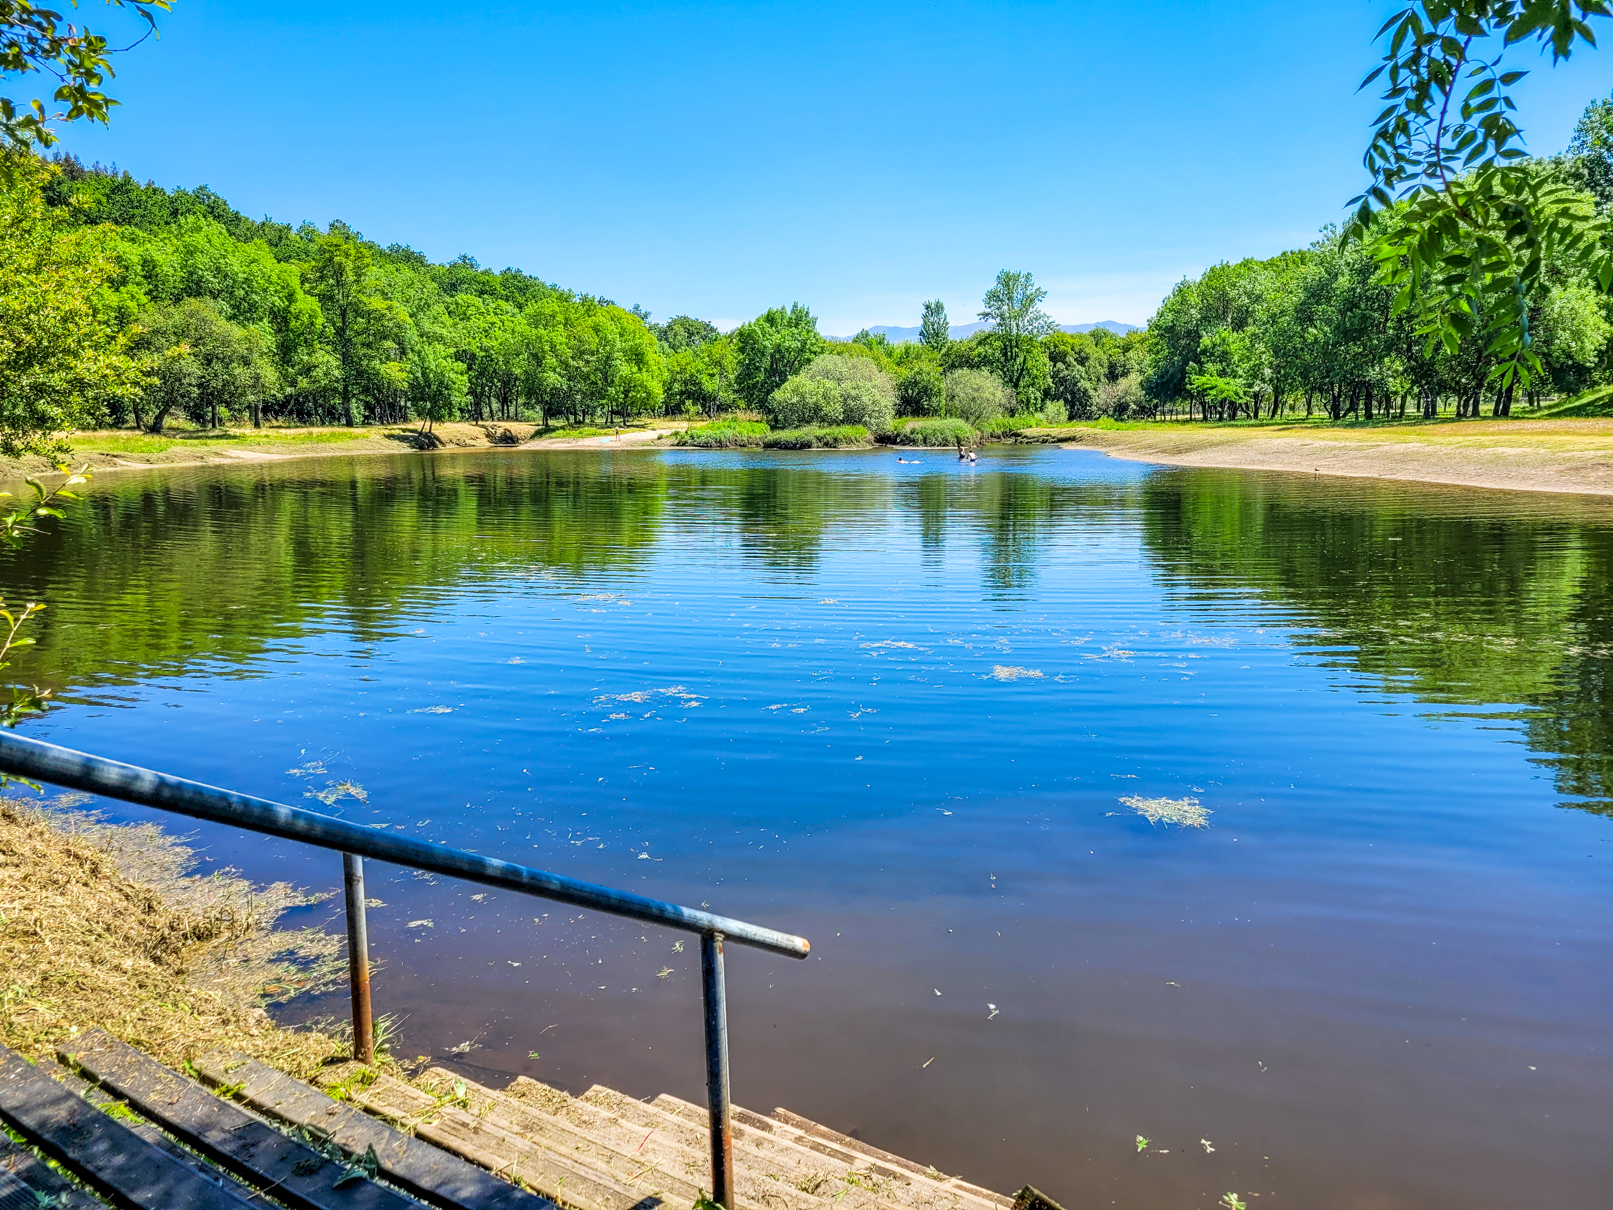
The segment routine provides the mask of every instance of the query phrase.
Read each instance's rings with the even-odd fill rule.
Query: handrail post
[[[702,985],[704,1008],[707,1085],[712,1163],[712,1201],[728,1210],[734,1210],[729,1064],[722,933],[704,932],[701,939]]]
[[[375,1061],[374,1034],[371,1002],[365,894],[362,857],[344,852],[343,857],[353,1031],[353,1059],[371,1067]]]

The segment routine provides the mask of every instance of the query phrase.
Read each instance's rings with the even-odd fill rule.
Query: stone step
[[[318,1081],[326,1090],[340,1089],[346,1099],[417,1137],[576,1210],[652,1210],[665,1204],[684,1210],[693,1205],[693,1198],[680,1204],[660,1189],[634,1190],[583,1158],[522,1137],[495,1120],[471,1111],[453,1095],[445,1099],[389,1076],[379,1075],[356,1064],[344,1064],[323,1070]],[[645,1173],[646,1183],[654,1186],[654,1173]]]

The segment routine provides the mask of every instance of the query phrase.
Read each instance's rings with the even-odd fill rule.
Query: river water
[[[102,476],[55,530],[6,559],[7,597],[47,596],[52,607],[11,675],[57,687],[65,705],[26,730],[57,742],[801,933],[814,943],[806,963],[733,948],[728,963],[735,1101],[764,1112],[778,1105],[1005,1192],[1031,1182],[1071,1206],[1210,1207],[1228,1190],[1259,1206],[1363,1210],[1606,1207],[1613,1187],[1613,715],[1613,505],[1593,500],[1130,464],[1080,450],[994,451],[973,469],[944,454],[901,465],[890,452],[763,455],[677,451],[499,452],[348,458]],[[377,1010],[401,1018],[399,1053],[449,1061],[494,1084],[522,1072],[578,1092],[594,1083],[703,1101],[697,944],[604,917],[371,866]],[[294,845],[200,827],[207,861],[325,891],[340,888],[339,861]],[[1124,798],[1196,799],[1208,827],[1148,823]],[[288,1021],[344,1012],[339,993],[279,1009]],[[300,913],[339,931],[336,902]]]

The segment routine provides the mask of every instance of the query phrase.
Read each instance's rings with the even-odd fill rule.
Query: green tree
[[[101,232],[68,229],[59,214],[46,207],[40,188],[52,170],[32,159],[18,165],[8,184],[0,184],[0,451],[14,457],[27,452],[49,456],[65,452],[61,432],[101,422],[109,405],[135,397],[141,387],[143,363],[132,354],[130,332],[119,330],[105,289],[118,268]]]
[[[986,343],[993,355],[999,375],[1019,397],[1041,396],[1046,378],[1046,357],[1041,354],[1038,339],[1056,330],[1057,324],[1039,307],[1048,292],[1036,286],[1030,272],[1002,270],[985,296],[978,317],[990,325]]]
[[[421,433],[430,433],[437,422],[459,419],[468,394],[466,369],[447,350],[421,341],[409,354],[407,365],[407,390],[409,403],[422,422]]]
[[[939,353],[944,352],[950,343],[950,327],[945,306],[940,299],[926,301],[923,305],[923,311],[918,339],[921,344]]]
[[[332,232],[315,238],[315,255],[307,271],[310,288],[322,306],[338,362],[340,400],[343,422],[351,428],[355,423],[353,400],[360,373],[362,331],[367,312],[373,307],[373,253],[367,245],[346,232]]]
[[[1417,0],[1394,13],[1378,32],[1386,47],[1382,62],[1361,85],[1385,78],[1384,99],[1364,161],[1370,178],[1366,191],[1351,202],[1358,207],[1349,234],[1366,240],[1385,278],[1395,286],[1394,311],[1413,310],[1430,352],[1436,343],[1455,356],[1465,338],[1476,338],[1490,364],[1487,378],[1506,391],[1529,382],[1541,367],[1530,341],[1529,312],[1539,302],[1545,265],[1558,257],[1580,265],[1605,290],[1613,285],[1613,258],[1608,250],[1609,223],[1571,183],[1525,156],[1510,90],[1528,73],[1503,69],[1510,49],[1521,42],[1550,48],[1554,62],[1568,58],[1579,43],[1595,46],[1590,20],[1610,14],[1606,0]]]
[[[1569,178],[1574,186],[1594,196],[1599,213],[1606,214],[1613,208],[1613,99],[1597,99],[1589,105],[1578,122],[1568,152]]]
[[[736,359],[733,343],[723,337],[692,348],[681,349],[667,358],[665,402],[669,409],[698,411],[714,418],[735,403],[734,382]]]
[[[935,359],[925,359],[913,363],[904,369],[897,382],[896,411],[902,416],[923,416],[939,413],[944,406],[945,396],[941,371]]]
[[[6,147],[21,151],[53,145],[57,140],[50,123],[86,119],[107,125],[111,108],[119,103],[101,90],[107,78],[113,75],[110,57],[118,52],[110,46],[107,36],[64,21],[60,13],[34,5],[30,0],[0,0],[0,79],[42,73],[58,82],[49,102],[38,96],[19,102],[16,98],[0,95],[0,138]],[[108,0],[111,5],[134,12],[146,25],[148,34],[156,30],[155,12],[170,10],[168,0]],[[9,175],[16,165],[0,156],[0,176]],[[66,107],[50,113],[49,103]]]
[[[951,415],[961,418],[977,429],[982,428],[991,420],[1008,413],[1015,402],[1010,390],[997,376],[986,371],[971,369],[958,369],[947,374],[945,380],[947,410]]]
[[[275,389],[274,368],[267,355],[268,342],[260,331],[230,323],[212,299],[188,298],[177,303],[156,305],[140,316],[140,347],[149,354],[153,369],[142,402],[151,410],[148,432],[161,433],[170,414],[176,410],[199,424],[218,427],[220,411],[242,402],[250,408]],[[136,407],[137,424],[142,409]]]
[[[747,406],[761,410],[777,389],[824,350],[825,341],[818,332],[816,319],[805,306],[795,303],[788,309],[774,308],[736,329],[732,336],[736,355],[735,382],[736,391]]]

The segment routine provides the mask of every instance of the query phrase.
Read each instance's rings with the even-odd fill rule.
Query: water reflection
[[[1613,639],[1613,511],[1600,502],[1212,471],[1166,472],[1150,477],[1143,493],[1143,534],[1164,581],[1186,602],[1216,602],[1253,592],[1289,607],[1314,630],[1294,637],[1363,688],[1410,695],[1420,702],[1487,709],[1500,719],[1520,721],[1540,762],[1555,771],[1558,791],[1580,800],[1565,804],[1605,814],[1613,812],[1607,682]]]

